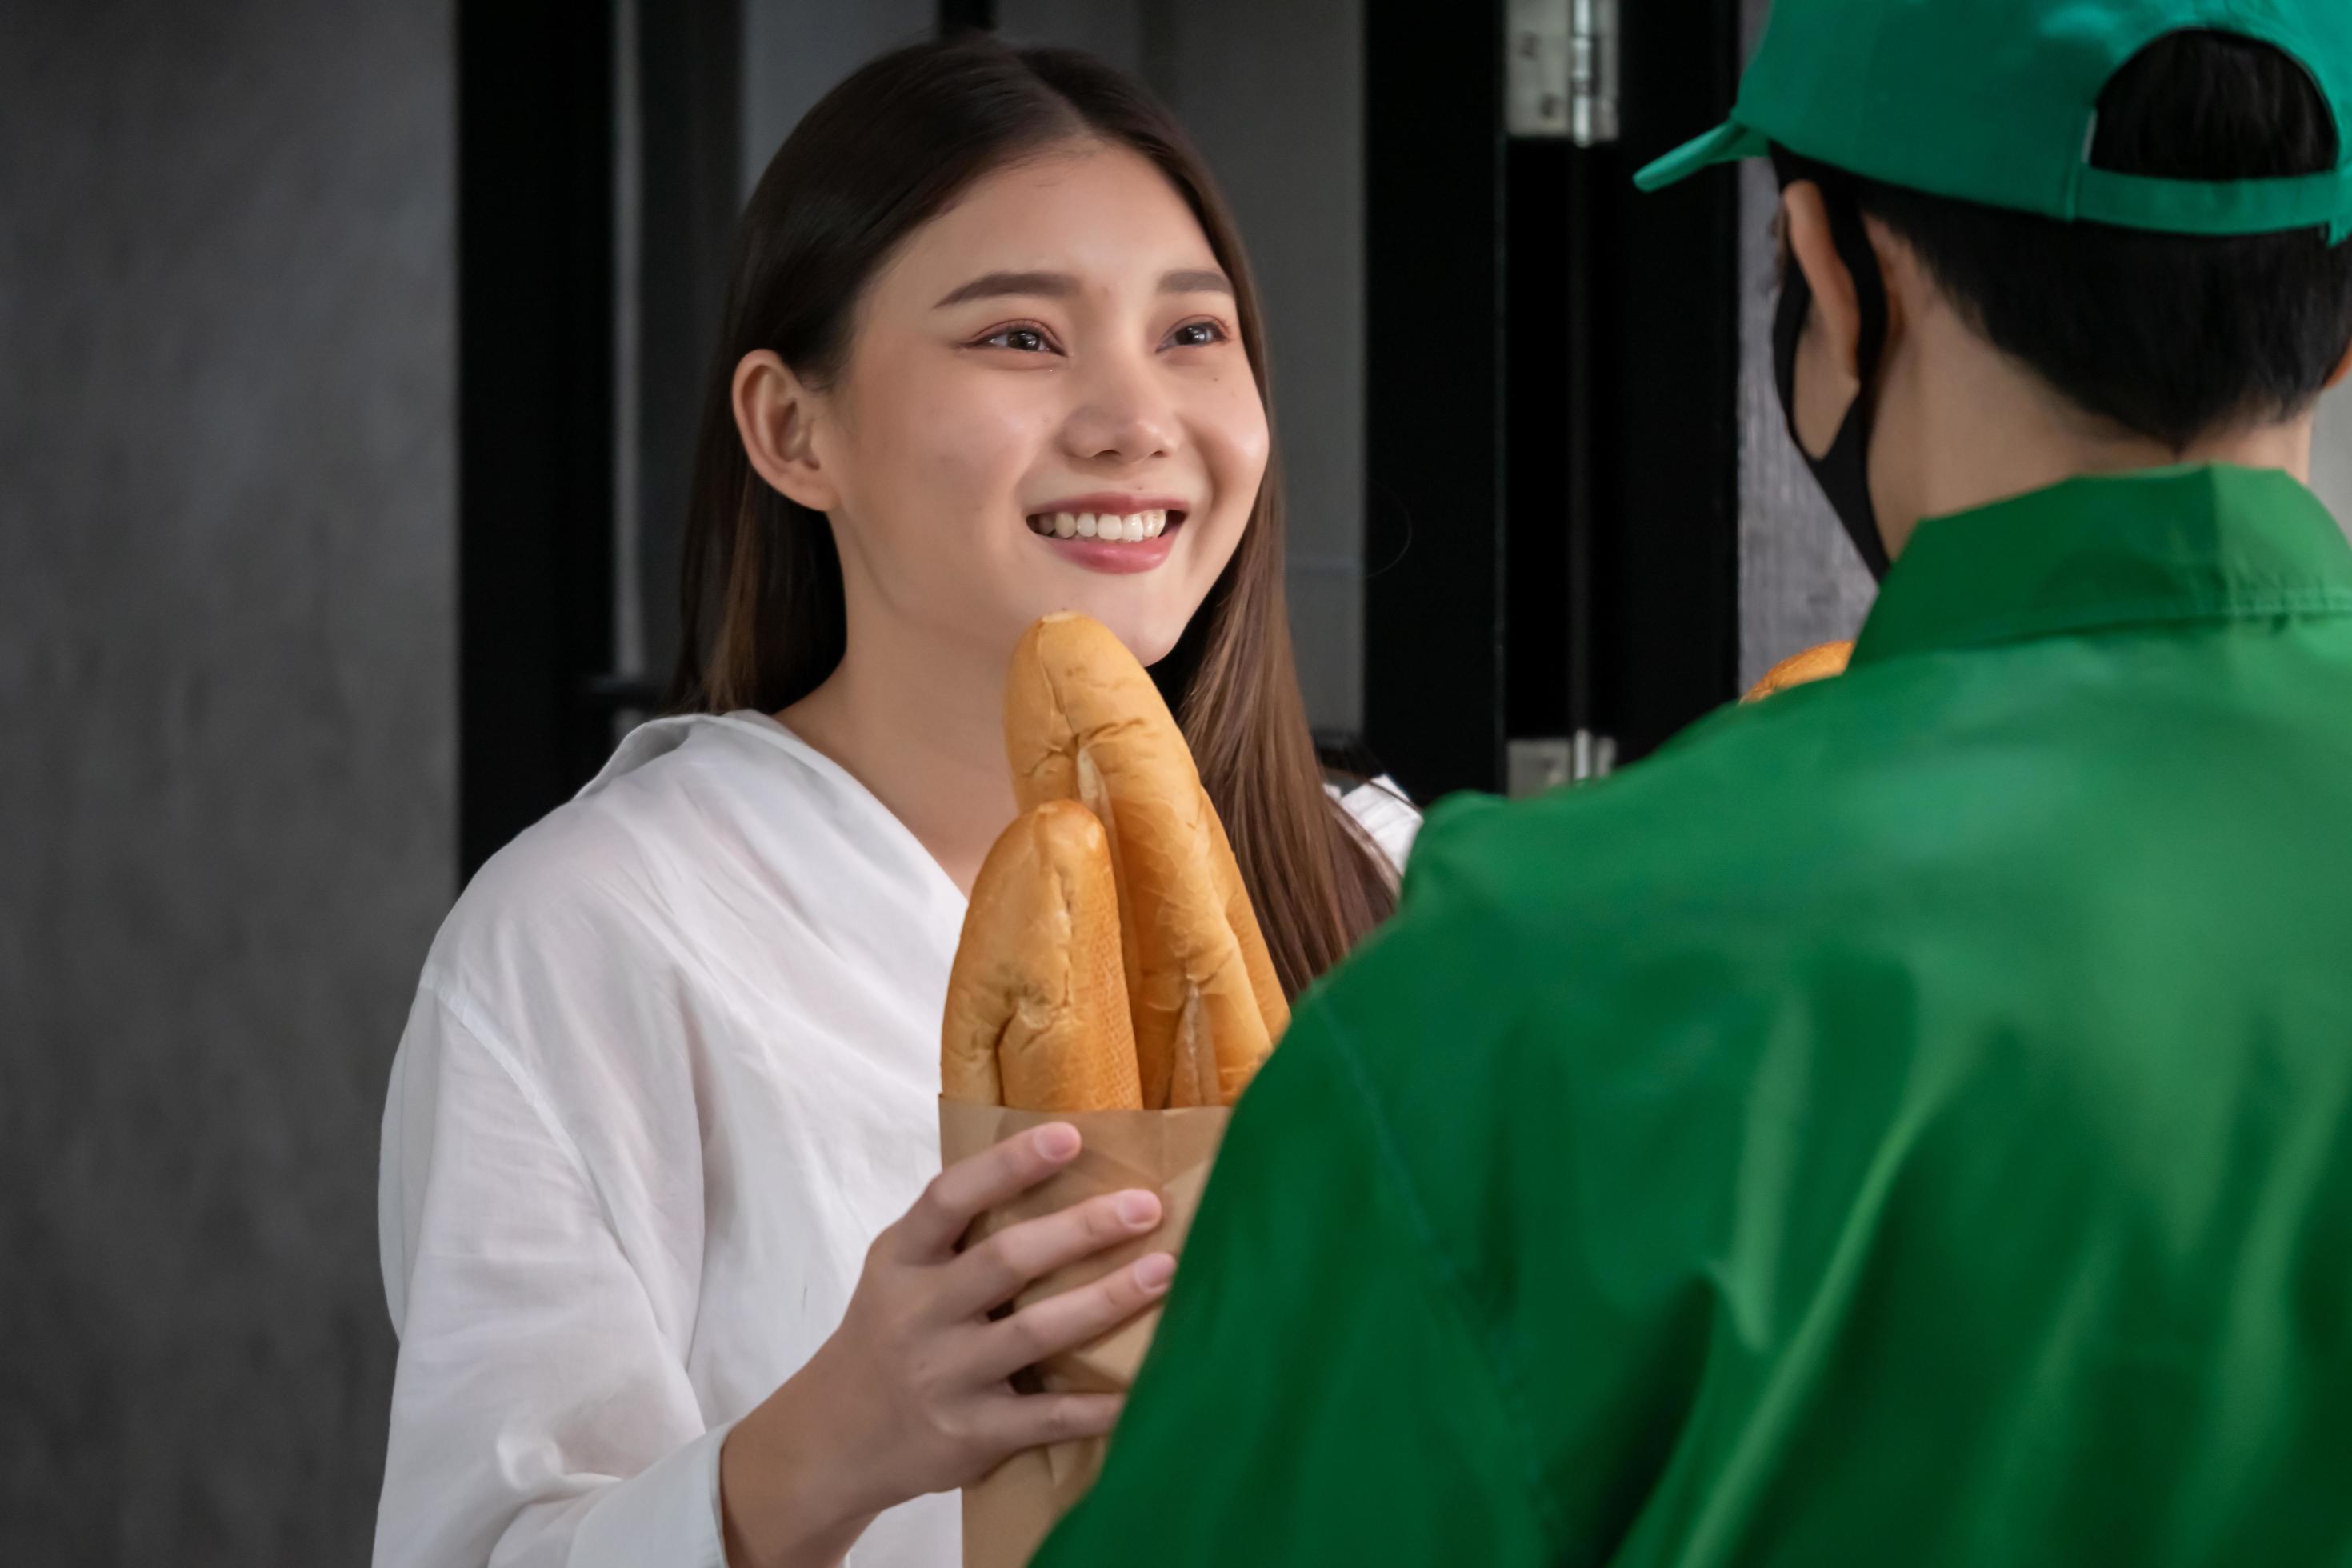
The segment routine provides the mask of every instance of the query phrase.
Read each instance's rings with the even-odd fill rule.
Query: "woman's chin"
[[[1022,630],[1046,613],[1069,612],[1083,614],[1102,623],[1147,668],[1166,658],[1174,648],[1188,626],[1190,615],[1180,609],[1136,603],[1129,595],[1076,595],[1069,602],[1052,606],[1024,619]]]
[[[1148,635],[1114,628],[1114,632],[1136,657],[1139,662],[1148,668],[1158,664],[1173,651],[1185,628],[1180,624],[1171,628],[1155,628]]]

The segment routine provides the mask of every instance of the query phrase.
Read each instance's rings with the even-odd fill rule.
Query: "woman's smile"
[[[1054,500],[1026,515],[1029,531],[1063,560],[1089,571],[1121,575],[1150,572],[1164,564],[1177,543],[1176,534],[1192,508],[1180,498],[1089,494]]]

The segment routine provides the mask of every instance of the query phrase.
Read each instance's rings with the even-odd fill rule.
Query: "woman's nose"
[[[1065,426],[1065,441],[1072,456],[1082,459],[1129,463],[1173,452],[1178,443],[1179,424],[1174,407],[1150,363],[1122,359],[1099,361],[1080,379],[1080,400]]]

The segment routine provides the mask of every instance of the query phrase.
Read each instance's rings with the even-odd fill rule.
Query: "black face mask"
[[[1862,320],[1858,352],[1859,392],[1831,447],[1818,458],[1806,449],[1796,429],[1795,373],[1798,349],[1813,300],[1806,276],[1791,258],[1787,267],[1773,335],[1776,383],[1791,437],[1873,577],[1883,582],[1891,566],[1868,485],[1868,454],[1874,416],[1874,384],[1887,341],[1888,310],[1883,277],[1851,193],[1838,180],[1778,159],[1783,189],[1792,179],[1815,178],[1822,187],[1836,247],[1854,281]]]

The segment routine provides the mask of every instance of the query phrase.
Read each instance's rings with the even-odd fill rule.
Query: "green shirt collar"
[[[2075,480],[1979,510],[1924,521],[1909,542],[1862,632],[1853,662],[1857,667],[1906,654],[2134,625],[2307,614],[2352,614],[2352,546],[2318,498],[2285,472],[2206,464]]]

